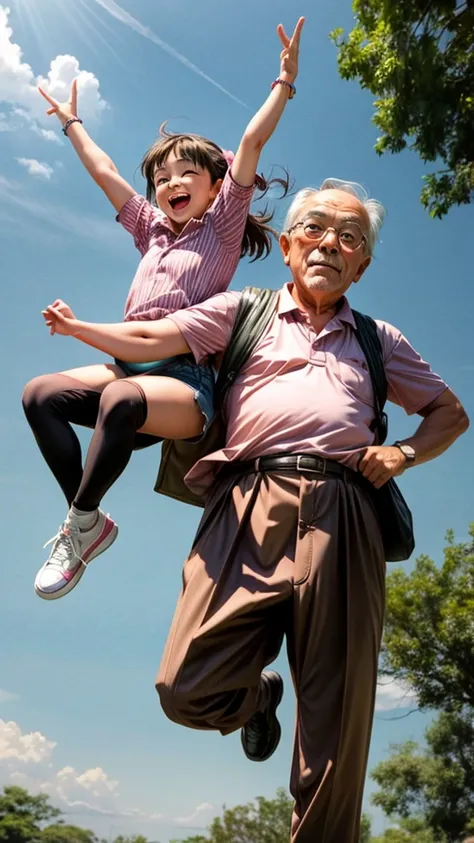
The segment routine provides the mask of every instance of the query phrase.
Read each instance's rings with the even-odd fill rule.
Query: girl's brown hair
[[[213,184],[219,179],[223,179],[228,168],[228,164],[224,156],[223,150],[211,141],[199,135],[191,134],[171,133],[166,131],[166,122],[159,127],[160,137],[146,153],[141,163],[141,172],[147,183],[146,195],[149,202],[156,202],[154,178],[156,168],[163,166],[172,150],[182,158],[208,171]],[[269,225],[274,215],[265,206],[260,214],[248,214],[241,246],[241,258],[247,255],[254,261],[268,256],[272,247],[272,237],[278,238],[277,232]],[[282,198],[287,194],[290,186],[288,175],[285,170],[285,178],[272,178],[268,180],[259,175],[256,180],[256,189],[260,191],[259,200],[266,194],[272,185],[277,184],[282,188]]]

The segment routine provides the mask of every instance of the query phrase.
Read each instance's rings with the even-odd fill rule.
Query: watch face
[[[412,446],[406,445],[399,445],[400,449],[405,456],[407,460],[412,461],[416,460],[415,459],[415,452]]]

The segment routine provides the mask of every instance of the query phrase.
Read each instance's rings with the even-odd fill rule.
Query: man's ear
[[[371,262],[371,256],[366,256],[360,264],[353,281],[353,283],[357,283],[360,279],[363,274],[370,264]]]
[[[285,265],[289,265],[290,241],[289,237],[286,233],[282,233],[279,238],[279,243],[281,251],[282,252]]]

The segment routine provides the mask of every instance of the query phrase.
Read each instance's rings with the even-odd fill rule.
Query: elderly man
[[[164,711],[173,720],[193,728],[216,729],[224,735],[241,727],[243,748],[250,760],[263,761],[275,751],[281,734],[276,712],[283,690],[281,678],[274,671],[262,672],[278,656],[285,634],[297,701],[297,719],[291,789],[296,801],[292,824],[292,843],[358,843],[360,815],[373,712],[384,607],[385,558],[377,516],[359,474],[378,488],[407,468],[439,456],[469,425],[458,399],[393,326],[377,321],[391,400],[423,418],[415,433],[402,443],[377,447],[370,425],[374,417],[372,387],[367,364],[354,332],[354,318],[345,294],[368,268],[384,210],[349,184],[326,181],[319,190],[304,189],[294,199],[279,243],[292,280],[282,288],[274,318],[232,386],[226,404],[227,437],[224,449],[200,461],[187,478],[191,488],[207,496],[203,517],[183,574],[183,588],[157,680],[157,688]],[[152,360],[191,351],[198,362],[227,348],[241,293],[228,292],[155,323],[129,323],[118,326],[93,326],[50,313],[58,331],[71,334],[123,360]]]

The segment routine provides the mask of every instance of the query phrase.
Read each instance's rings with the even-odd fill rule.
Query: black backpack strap
[[[385,441],[388,431],[388,422],[384,407],[387,397],[388,385],[385,371],[382,346],[375,321],[369,316],[352,309],[356,325],[356,336],[366,359],[371,379],[374,397],[375,418],[372,427],[375,431],[377,444],[381,445]]]
[[[275,312],[278,295],[278,291],[267,289],[261,289],[254,287],[247,287],[243,291],[239,304],[230,339],[223,357],[216,383],[216,396],[217,402],[222,402],[243,366],[246,362],[265,330]]]

